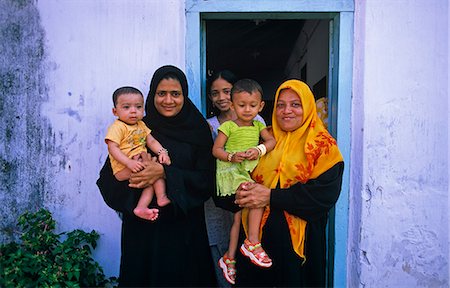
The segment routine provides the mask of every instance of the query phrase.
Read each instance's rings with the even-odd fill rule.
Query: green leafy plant
[[[116,277],[106,278],[102,268],[92,257],[92,251],[95,247],[100,234],[93,230],[89,233],[77,229],[70,232],[65,232],[58,234],[54,233],[56,223],[47,209],[41,209],[34,213],[26,212],[19,217],[18,222],[21,232],[20,241],[0,245],[0,287],[97,287],[114,286]]]

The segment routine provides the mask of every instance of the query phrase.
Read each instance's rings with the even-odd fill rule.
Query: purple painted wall
[[[44,206],[52,212],[58,224],[57,229],[64,231],[80,228],[89,231],[95,228],[101,235],[95,255],[108,275],[118,275],[120,255],[120,221],[115,212],[105,205],[95,184],[99,171],[107,156],[107,147],[103,140],[108,125],[115,119],[112,113],[112,92],[122,85],[134,85],[146,95],[152,74],[160,65],[171,64],[184,68],[184,7],[182,1],[81,1],[77,0],[59,1],[6,0],[0,2],[1,55],[0,86],[0,128],[1,202],[0,240],[4,242],[12,239],[17,217],[25,211]]]
[[[355,1],[355,41],[352,155],[351,223],[349,227],[350,238],[349,257],[349,287],[449,287],[449,242],[448,153],[449,149],[448,134],[448,104],[449,80],[448,67],[449,11],[448,1],[441,0],[423,1]]]

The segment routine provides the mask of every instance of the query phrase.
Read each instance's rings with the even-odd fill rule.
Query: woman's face
[[[290,132],[295,130],[299,128],[302,124],[303,120],[303,110],[301,101],[299,95],[294,91],[290,89],[285,89],[280,92],[276,105],[276,120],[281,129],[286,132]]]
[[[222,112],[225,112],[229,110],[231,106],[231,97],[230,95],[231,89],[233,85],[227,81],[222,78],[219,78],[214,81],[213,81],[211,85],[210,96],[213,106],[214,106]]]
[[[184,98],[181,85],[179,81],[175,79],[164,79],[159,82],[156,90],[154,100],[154,104],[156,109],[162,116],[169,117],[173,117],[177,115],[181,110],[184,104]]]

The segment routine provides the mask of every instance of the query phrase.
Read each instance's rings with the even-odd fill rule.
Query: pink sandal
[[[224,277],[230,284],[234,285],[235,283],[236,271],[235,267],[236,261],[225,256],[224,256],[219,259],[218,264],[221,269],[222,269]]]
[[[245,239],[244,244],[241,245],[240,250],[242,254],[250,258],[250,259],[254,264],[259,266],[262,267],[267,268],[272,266],[272,261],[266,253],[262,247],[260,242],[253,244],[247,239]],[[261,248],[260,252],[256,252],[257,248]]]

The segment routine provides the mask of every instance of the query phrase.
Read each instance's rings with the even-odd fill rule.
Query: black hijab
[[[212,146],[212,136],[208,124],[203,116],[188,97],[188,84],[185,74],[179,68],[169,65],[160,67],[156,70],[152,78],[149,91],[146,102],[146,115],[143,120],[152,131],[178,141],[201,146]],[[163,116],[157,111],[154,103],[154,99],[157,87],[161,80],[165,79],[168,75],[176,77],[181,85],[184,99],[184,103],[180,112],[176,115],[172,117],[167,117]]]

